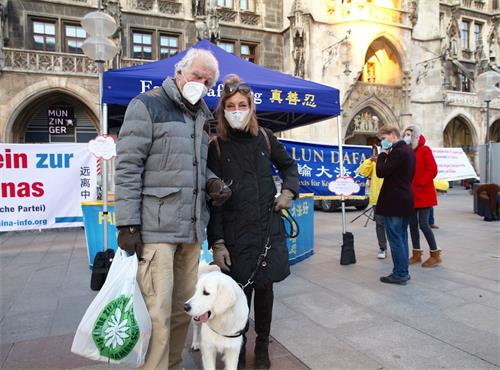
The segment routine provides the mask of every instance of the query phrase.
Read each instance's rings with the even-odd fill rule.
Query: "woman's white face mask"
[[[248,122],[250,117],[248,108],[247,110],[238,110],[232,111],[224,110],[224,115],[226,119],[232,128],[235,129],[241,130],[245,128]]]
[[[410,145],[412,140],[411,136],[404,136],[403,139],[406,143],[406,144]]]

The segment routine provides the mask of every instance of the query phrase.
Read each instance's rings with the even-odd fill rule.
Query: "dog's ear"
[[[222,280],[218,283],[217,294],[213,307],[214,314],[219,315],[223,313],[231,307],[236,303],[236,294],[232,285],[227,284]]]

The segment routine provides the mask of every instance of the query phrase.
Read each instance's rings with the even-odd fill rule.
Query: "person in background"
[[[208,135],[204,130],[204,124],[213,116],[202,98],[217,80],[219,72],[217,60],[209,51],[201,49],[190,49],[175,67],[175,77],[165,79],[161,86],[135,97],[128,105],[118,139],[115,182],[116,186],[116,224],[119,230],[118,245],[131,255],[136,254],[139,261],[137,280],[152,322],[152,333],[143,369],[182,369],[182,353],[190,319],[183,309],[184,303],[194,294],[200,251],[200,245],[204,239],[209,216],[206,201],[206,191],[214,203],[222,204],[230,195],[230,190],[224,190],[224,183],[205,168],[208,149]]]
[[[478,186],[475,190],[479,195],[479,205],[478,203],[479,213],[484,216],[484,221],[490,222],[493,221],[498,221],[498,206],[500,203],[500,186],[494,183],[489,184],[485,184]]]
[[[422,263],[422,267],[435,267],[441,263],[440,249],[437,246],[434,234],[429,224],[429,214],[432,207],[437,205],[437,196],[433,181],[438,172],[436,163],[431,149],[427,146],[425,137],[422,135],[419,127],[415,125],[411,125],[405,129],[403,138],[407,144],[411,146],[416,155],[416,169],[412,184],[414,196],[414,211],[410,221],[410,231],[413,248],[412,256],[409,260],[409,264],[414,264],[422,261],[422,250],[420,244],[420,236],[419,227],[423,233],[430,249],[430,256],[426,261]]]
[[[361,176],[369,178],[370,184],[369,203],[373,208],[374,219],[376,226],[376,233],[378,242],[379,250],[377,257],[380,259],[386,259],[387,241],[384,223],[384,216],[380,215],[376,213],[376,206],[381,188],[384,180],[378,177],[376,171],[376,163],[378,155],[378,148],[374,145],[372,148],[372,154],[370,158],[365,160],[359,167],[357,171]]]
[[[446,193],[449,188],[449,184],[448,181],[444,180],[440,180],[434,179],[433,181],[436,192],[438,196],[442,194]],[[432,229],[439,229],[439,227],[435,222],[435,212],[434,207],[431,207],[431,210],[429,216],[429,224]]]
[[[284,224],[280,214],[281,210],[291,208],[293,199],[298,196],[299,185],[297,164],[270,130],[260,128],[257,119],[253,94],[249,86],[241,81],[237,75],[231,75],[226,78],[218,109],[217,137],[210,144],[208,158],[208,167],[231,187],[232,196],[221,208],[212,207],[210,221],[208,227],[208,242],[213,252],[214,262],[241,285],[245,286],[256,267],[259,256],[263,251],[268,237],[271,244],[266,259],[261,263],[253,284],[244,288],[249,308],[254,294],[255,338],[255,369],[269,369],[271,365],[268,349],[274,299],[273,284],[283,280],[290,274]],[[273,164],[278,171],[283,181],[281,194],[275,199],[276,189],[273,177]],[[247,326],[244,330],[242,347],[239,360],[239,368],[244,367],[246,351],[245,349]]]
[[[435,216],[434,207],[431,207],[429,214],[429,224],[432,229],[439,229],[439,227],[435,222]]]
[[[405,285],[410,278],[408,270],[408,224],[414,208],[413,199],[412,182],[415,169],[415,155],[411,149],[400,137],[399,129],[394,126],[383,126],[379,131],[379,136],[381,140],[382,151],[379,155],[376,162],[376,173],[378,177],[384,179],[376,206],[376,213],[384,217],[385,228],[390,247],[393,264],[393,271],[390,275],[379,278],[382,283]]]

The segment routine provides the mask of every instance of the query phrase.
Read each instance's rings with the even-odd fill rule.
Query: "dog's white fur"
[[[249,312],[246,297],[243,291],[232,278],[218,271],[205,272],[207,267],[203,267],[201,271],[194,296],[186,303],[190,307],[188,314],[194,317],[199,317],[209,313],[208,322],[201,324],[201,339],[195,328],[192,348],[201,346],[203,366],[205,370],[214,370],[216,366],[216,355],[221,352],[224,356],[225,368],[229,370],[236,370],[242,342],[242,335],[235,338],[228,338],[222,335],[234,335],[244,328],[247,322]]]
[[[196,351],[200,350],[201,346],[200,347],[201,333],[201,323],[196,321],[193,319],[191,320],[192,326],[193,338],[191,346],[191,350]],[[198,281],[201,276],[210,272],[217,271],[221,271],[217,265],[210,265],[203,261],[200,261],[198,268]]]

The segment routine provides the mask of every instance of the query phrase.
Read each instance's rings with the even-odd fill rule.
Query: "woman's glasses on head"
[[[233,83],[226,83],[224,86],[224,93],[230,95],[231,95],[237,92],[240,92],[247,95],[251,93],[251,89],[250,86],[244,83],[239,84]]]

